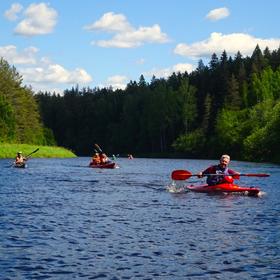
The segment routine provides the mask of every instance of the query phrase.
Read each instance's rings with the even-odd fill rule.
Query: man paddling
[[[202,178],[204,176],[208,174],[221,174],[221,176],[213,175],[208,175],[207,178],[207,184],[211,186],[211,185],[215,185],[225,183],[233,183],[233,178],[238,179],[239,179],[239,173],[233,170],[228,168],[228,167],[230,160],[230,156],[225,154],[221,156],[220,161],[218,165],[214,165],[209,167],[203,171],[198,173],[198,178]]]
[[[21,151],[20,150],[17,154],[16,158],[15,159],[15,164],[19,164],[18,165],[25,163],[26,160],[28,160],[24,157],[23,156]]]

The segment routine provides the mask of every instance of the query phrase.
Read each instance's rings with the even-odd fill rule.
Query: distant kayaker
[[[204,176],[208,176],[207,177],[207,184],[210,185],[215,185],[225,183],[233,183],[233,178],[238,179],[239,179],[239,173],[233,170],[228,168],[228,167],[230,160],[230,156],[228,155],[222,155],[220,159],[220,163],[218,165],[214,165],[209,167],[203,171],[198,173],[198,177],[201,178]],[[206,174],[221,174],[221,176],[211,175],[213,176]]]
[[[128,159],[133,159],[133,158],[132,154],[128,154]]]
[[[20,150],[17,154],[16,159],[15,157],[15,162],[13,163],[18,164],[23,164],[27,159],[23,156],[21,151]]]

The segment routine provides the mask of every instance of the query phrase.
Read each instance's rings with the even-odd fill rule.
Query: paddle
[[[171,178],[174,180],[186,180],[190,178],[192,176],[197,176],[200,174],[193,174],[189,171],[185,170],[174,170],[171,175]],[[271,175],[267,174],[261,173],[254,174],[250,173],[244,174],[241,173],[237,175],[240,176],[257,177],[268,177]],[[223,174],[205,174],[202,176],[220,176]]]
[[[96,150],[100,153],[104,153],[103,152],[99,145],[98,144],[94,144],[94,146],[98,149]]]
[[[38,151],[40,149],[38,148],[32,152],[25,157],[26,158],[27,158],[31,155]]]

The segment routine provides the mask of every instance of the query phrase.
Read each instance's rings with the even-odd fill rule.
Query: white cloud
[[[78,68],[72,71],[67,70],[63,66],[56,64],[50,64],[46,66],[42,66],[22,68],[20,70],[21,73],[25,82],[33,84],[34,83],[48,83],[69,84],[86,84],[92,81],[91,77],[85,70]]]
[[[38,49],[34,47],[29,47],[20,52],[17,51],[17,47],[13,45],[9,45],[1,47],[0,48],[0,57],[2,57],[10,63],[8,64],[36,64],[36,55],[38,51]]]
[[[49,58],[45,57],[37,58],[37,55],[39,51],[36,47],[29,47],[25,49],[21,52],[18,51],[16,46],[9,45],[7,46],[0,47],[0,57],[2,57],[11,65],[15,65],[19,73],[23,78],[23,84],[27,85],[31,85],[34,90],[39,91],[39,90],[46,91],[54,91],[51,89],[59,88],[59,86],[64,87],[70,85],[74,85],[79,84],[84,86],[89,84],[93,80],[91,76],[85,70],[81,68],[77,68],[73,70],[69,70],[58,64],[53,63]],[[61,93],[64,90],[60,90]]]
[[[239,50],[242,55],[251,55],[257,44],[259,45],[261,49],[265,49],[267,47],[270,49],[277,49],[280,43],[280,39],[273,38],[267,39],[257,38],[247,34],[241,33],[224,34],[215,32],[211,34],[209,38],[205,40],[191,44],[186,44],[182,43],[177,45],[174,50],[174,53],[182,56],[191,57],[205,57],[209,58],[213,53],[220,54],[225,50],[230,55],[235,55]]]
[[[126,88],[128,81],[128,77],[121,75],[116,75],[114,76],[108,77],[105,85],[99,85],[100,88],[107,87],[107,88],[112,86],[113,90],[120,89],[124,90]]]
[[[173,74],[174,72],[176,73],[180,72],[183,73],[187,71],[189,73],[196,69],[195,65],[189,64],[180,63],[175,65],[174,66],[160,69],[153,69],[143,74],[148,77],[156,76],[154,77],[158,78],[167,78]]]
[[[111,13],[105,13],[101,19],[92,24],[85,27],[85,29],[92,31],[93,30],[98,30],[117,33],[109,40],[105,40],[93,41],[92,44],[97,46],[109,48],[109,47],[124,48],[129,48],[141,46],[145,43],[165,43],[169,41],[168,37],[165,33],[161,32],[161,27],[157,24],[150,27],[140,27],[136,29],[127,21],[124,15]]]
[[[13,21],[17,19],[18,17],[18,15],[17,14],[21,12],[23,8],[23,6],[22,5],[18,3],[13,3],[15,4],[12,4],[11,8],[4,13],[4,15],[8,20]]]
[[[24,11],[25,18],[19,23],[15,29],[15,33],[19,35],[30,36],[47,34],[52,32],[57,22],[57,18],[58,14],[55,10],[44,3],[37,4],[33,3]]]
[[[103,15],[99,20],[91,24],[84,27],[85,29],[90,31],[99,30],[109,32],[125,32],[133,30],[132,26],[130,24],[127,20],[125,16],[121,14],[115,14],[112,12],[108,12]]]
[[[180,64],[175,64],[177,65],[173,66],[173,70],[175,71],[172,71],[177,73],[180,72],[182,73],[187,71],[189,73],[193,71],[194,69],[195,71],[195,69],[194,65],[190,64],[178,63]]]
[[[230,14],[229,10],[225,7],[221,8],[219,8],[211,10],[206,16],[206,18],[212,21],[215,21],[228,17]]]

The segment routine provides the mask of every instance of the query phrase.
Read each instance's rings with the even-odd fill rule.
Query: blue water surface
[[[11,159],[0,160],[0,263],[1,279],[166,279],[170,280],[185,279],[280,279],[280,184],[280,165],[231,161],[231,168],[243,173],[271,173],[269,178],[241,177],[239,184],[260,187],[265,194],[260,198],[237,195],[210,195],[202,193],[188,193],[172,194],[165,189],[171,182],[170,173],[176,169],[184,169],[195,173],[216,162],[204,160],[138,159],[129,160],[121,157],[116,160],[121,168],[115,169],[94,169],[87,167],[90,158],[82,157],[70,159],[30,159],[26,169],[10,168]],[[186,183],[203,182],[192,176]]]

